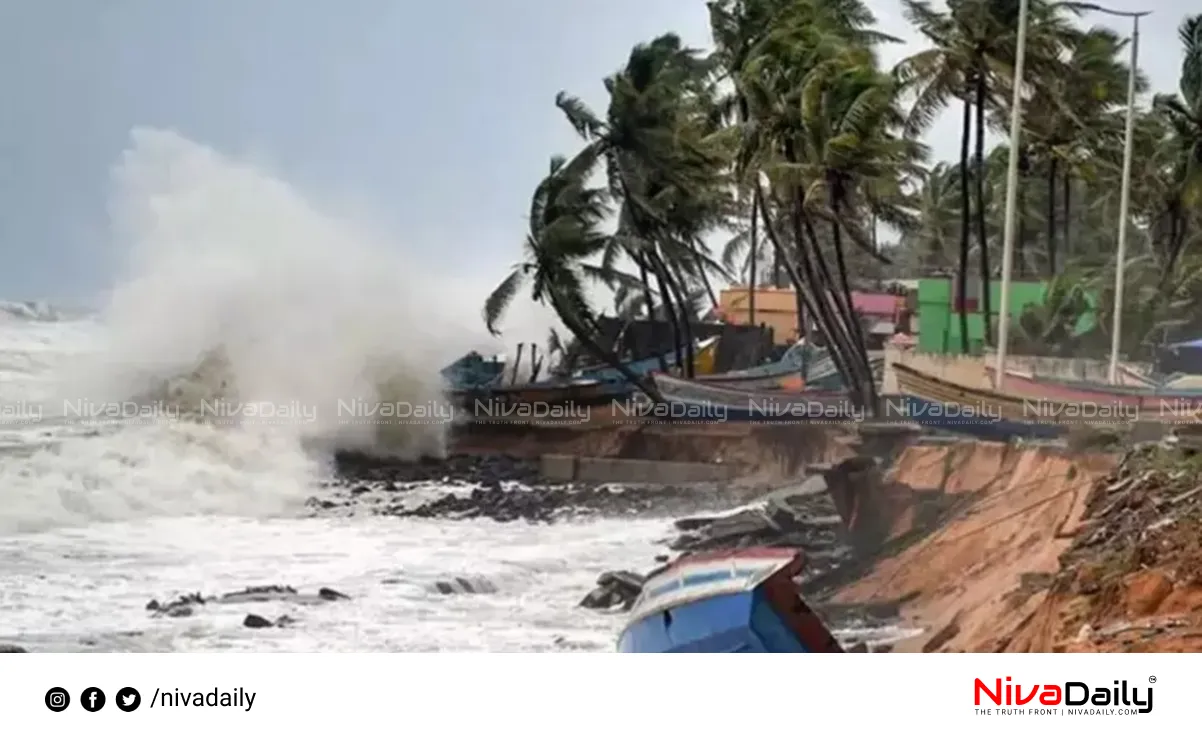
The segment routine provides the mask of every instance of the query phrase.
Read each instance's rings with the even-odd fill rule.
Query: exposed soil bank
[[[1096,486],[1090,496],[1082,525],[1078,528],[1071,548],[1062,555],[1060,571],[1046,581],[1051,587],[1035,614],[1019,629],[1007,650],[1040,652],[1202,652],[1202,459],[1196,452],[1154,445],[1130,452],[1108,478]]]
[[[1071,545],[1072,530],[1082,513],[1091,490],[1114,468],[1113,456],[1073,454],[1060,450],[978,442],[911,446],[903,452],[883,480],[881,497],[898,507],[909,501],[913,506],[897,508],[889,536],[901,542],[898,552],[875,561],[864,576],[836,593],[836,601],[847,603],[901,601],[903,619],[929,631],[897,645],[899,651],[995,651],[1005,649],[1014,632],[1028,625],[1045,598],[1046,591],[1030,584],[1030,576],[1057,572],[1059,556]],[[917,506],[934,502],[939,507],[923,510]],[[904,544],[911,528],[913,543]]]

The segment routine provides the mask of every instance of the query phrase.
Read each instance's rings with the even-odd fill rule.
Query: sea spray
[[[105,374],[112,396],[157,396],[147,380],[165,378],[176,394],[185,380],[192,408],[204,400],[255,400],[317,411],[292,423],[296,435],[344,447],[383,449],[405,456],[436,455],[444,451],[445,426],[346,425],[336,413],[338,401],[352,397],[421,403],[440,397],[439,368],[470,340],[450,331],[429,308],[434,297],[403,256],[367,239],[355,226],[324,213],[282,180],[169,132],[139,129],[114,172],[116,187],[112,208],[116,244],[124,249],[124,271],[104,313],[111,339]]]
[[[87,322],[87,358],[73,357],[47,372],[47,410],[59,411],[65,399],[107,402],[171,400],[173,409],[196,411],[203,400],[226,400],[242,416],[251,402],[317,411],[257,425],[217,425],[186,415],[96,427],[64,418],[44,424],[58,427],[53,436],[29,427],[33,450],[19,458],[0,458],[0,533],[160,516],[222,515],[269,516],[298,512],[326,474],[313,451],[338,447],[382,448],[410,456],[443,453],[446,426],[347,424],[336,415],[339,398],[425,402],[440,394],[438,368],[473,346],[494,353],[480,343],[479,303],[488,287],[444,282],[425,272],[402,251],[367,237],[363,228],[328,215],[281,180],[167,131],[138,130],[114,171],[112,245],[121,270],[97,322]],[[0,402],[14,405],[25,398],[10,384],[0,391]],[[65,342],[72,331],[51,327]],[[25,427],[6,435],[26,436]]]

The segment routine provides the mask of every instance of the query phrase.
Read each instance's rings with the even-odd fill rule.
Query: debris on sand
[[[1046,579],[1052,586],[1042,611],[1056,617],[1050,635],[1027,632],[1012,650],[1055,650],[1155,652],[1202,652],[1202,457],[1194,447],[1165,442],[1132,450],[1106,480],[1099,482],[1092,492],[1079,527],[1073,531],[1073,545],[1061,556],[1059,573]]]

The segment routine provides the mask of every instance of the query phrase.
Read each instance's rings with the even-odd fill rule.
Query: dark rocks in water
[[[357,452],[341,451],[335,455],[335,470],[342,480],[350,482],[360,481],[385,482],[395,489],[396,483],[439,482],[482,483],[487,486],[504,481],[535,483],[542,480],[538,461],[519,459],[503,455],[452,455],[444,459],[426,457],[413,461],[379,457]]]
[[[464,594],[490,594],[498,592],[496,586],[488,578],[478,577],[456,577],[438,581],[433,584],[434,590],[443,595]]]
[[[580,602],[579,606],[590,609],[612,609],[620,606],[623,611],[631,608],[641,591],[646,579],[642,575],[629,571],[608,571],[600,575],[597,580],[597,586]]]
[[[289,615],[281,615],[274,623],[276,627],[286,627],[294,624],[298,621]]]
[[[0,643],[0,653],[24,653],[29,652],[24,648],[14,644],[8,644]]]
[[[265,628],[274,626],[271,621],[259,615],[251,613],[248,613],[243,620],[243,626],[249,628]]]
[[[176,618],[192,616],[198,608],[208,604],[224,605],[248,603],[263,603],[277,601],[298,604],[317,604],[350,599],[348,595],[328,587],[322,587],[315,593],[305,594],[288,585],[249,586],[241,590],[220,595],[205,597],[198,593],[183,595],[172,601],[164,603],[157,600],[152,600],[146,604],[146,610],[157,616]]]
[[[146,610],[152,612],[157,616],[165,616],[171,618],[179,618],[192,616],[194,612],[194,607],[205,604],[207,600],[198,593],[181,595],[174,600],[164,603],[152,599],[146,606]]]

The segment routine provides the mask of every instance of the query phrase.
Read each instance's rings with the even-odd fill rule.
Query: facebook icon
[[[104,692],[100,689],[96,687],[89,687],[82,692],[81,697],[81,703],[85,710],[92,712],[98,711],[104,707],[106,700]]]

